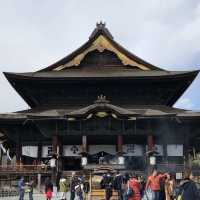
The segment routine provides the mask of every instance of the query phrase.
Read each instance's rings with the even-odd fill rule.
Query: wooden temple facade
[[[0,114],[0,131],[7,140],[7,146],[10,150],[10,154],[16,156],[16,165],[47,164],[53,155],[56,159],[56,166],[59,171],[89,169],[100,164],[106,164],[118,169],[144,171],[148,169],[150,156],[156,157],[156,165],[161,170],[173,169],[175,171],[182,171],[188,163],[191,152],[195,149],[196,152],[200,151],[199,146],[200,129],[199,125],[200,113],[174,108],[174,104],[190,85],[197,75],[199,71],[168,71],[155,66],[134,55],[118,44],[103,23],[98,23],[95,29],[90,36],[88,41],[69,55],[55,63],[39,71],[24,73],[4,73],[9,82],[30,107],[30,109],[12,113]]]

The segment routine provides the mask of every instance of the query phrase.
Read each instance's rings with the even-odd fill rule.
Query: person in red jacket
[[[136,175],[135,174],[131,174],[130,177],[129,181],[127,183],[127,187],[130,187],[132,189],[133,193],[133,195],[129,197],[128,196],[128,200],[141,200],[141,196],[140,191],[141,188],[140,183],[138,180]]]
[[[162,174],[158,173],[156,169],[153,169],[153,171],[152,175],[151,175],[148,177],[145,189],[148,190],[146,189],[150,188],[153,194],[153,196],[152,194],[153,198],[152,200],[159,200],[160,189],[160,185],[161,179],[167,176],[166,172],[165,174]]]

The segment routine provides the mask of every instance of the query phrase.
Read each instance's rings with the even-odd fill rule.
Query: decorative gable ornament
[[[75,66],[79,66],[81,62],[88,53],[93,51],[97,50],[101,53],[105,50],[111,51],[112,52],[116,54],[117,56],[121,61],[123,65],[129,65],[135,67],[137,67],[142,70],[148,70],[150,69],[145,66],[136,62],[128,57],[116,48],[105,36],[101,35],[100,34],[94,42],[93,42],[91,46],[78,55],[76,56],[70,61],[69,62],[54,69],[54,71],[59,71],[64,69],[67,68]]]

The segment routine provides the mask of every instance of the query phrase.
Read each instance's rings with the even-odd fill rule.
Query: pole
[[[40,193],[41,189],[41,174],[39,173],[37,177],[38,181],[37,179],[38,185],[38,190]]]
[[[56,159],[57,154],[58,140],[58,136],[56,135],[54,135],[52,139],[52,158],[55,158]],[[57,174],[57,161],[55,161],[55,166],[52,167],[52,182],[54,186],[56,186]]]

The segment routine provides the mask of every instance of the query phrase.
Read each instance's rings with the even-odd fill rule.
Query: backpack
[[[183,195],[185,191],[188,187],[190,184],[190,182],[186,184],[188,185],[184,188],[183,186],[183,188],[179,188],[178,194],[176,200],[183,200]]]

